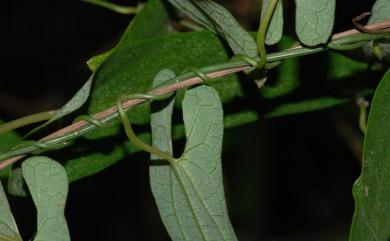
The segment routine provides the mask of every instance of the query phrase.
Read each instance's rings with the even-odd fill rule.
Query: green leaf
[[[231,48],[235,54],[241,54],[246,55],[250,57],[257,57],[258,55],[257,47],[256,43],[249,33],[243,28],[231,14],[229,11],[219,4],[211,0],[198,0],[194,2],[211,20],[217,31],[228,43]]]
[[[362,171],[361,175],[354,185],[353,190],[355,201],[355,211],[351,229],[350,238],[351,241],[364,241],[368,240],[383,241],[389,241],[390,237],[390,147],[390,69],[385,75],[378,86],[373,99],[368,120],[367,132],[364,139]]]
[[[390,1],[386,0],[377,0],[373,6],[373,7],[371,11],[371,16],[367,24],[371,24],[379,22],[386,20],[390,20]],[[380,43],[380,46],[383,57],[384,60],[389,61],[390,61],[390,43]],[[373,51],[373,47],[372,43],[369,43],[364,49],[366,53],[370,56],[374,56]]]
[[[214,1],[208,0],[199,0],[195,1],[187,0],[169,0],[173,5],[193,19],[208,29],[221,35],[228,43],[235,54],[243,54],[252,57],[256,57],[258,56],[256,44],[254,40],[250,35],[224,7]]]
[[[323,44],[327,43],[331,35],[334,23],[336,2],[335,0],[295,0],[296,4],[296,32],[301,42],[306,45],[310,46],[314,46],[319,44]]]
[[[266,41],[265,39],[266,44],[271,45],[275,44],[281,40],[283,32],[283,5],[282,0],[279,0],[269,24],[266,36]],[[266,7],[268,6],[269,0],[265,0],[263,1],[262,10],[262,15],[263,17]]]
[[[0,240],[5,241],[22,241],[22,239],[19,233],[19,231],[13,216],[11,212],[10,207],[3,189],[1,182],[0,183]]]
[[[28,159],[22,163],[23,176],[25,179],[36,207],[37,211],[37,232],[34,241],[65,241],[70,240],[69,232],[68,229],[64,214],[65,205],[68,192],[68,181],[65,169],[58,163],[47,157],[36,156]]]
[[[181,230],[181,224],[175,215],[175,205],[174,200],[171,194],[176,189],[177,191],[177,180],[171,168],[167,162],[155,162],[159,158],[153,155],[151,157],[152,161],[149,168],[150,182],[152,192],[160,213],[163,222],[172,240],[187,240]],[[172,139],[171,135],[172,121],[172,116],[175,98],[168,101],[153,103],[152,107],[156,110],[151,114],[152,146],[161,150],[172,154]],[[163,70],[156,75],[153,86],[157,86],[164,81],[174,77],[175,75],[171,70]],[[190,209],[186,210],[180,210],[184,212],[191,213]]]
[[[55,116],[45,123],[41,125],[29,132],[26,136],[29,136],[35,133],[48,125],[53,122],[63,117],[72,113],[80,108],[87,100],[90,94],[90,92],[94,75],[92,75],[76,94],[61,108],[57,111]]]
[[[172,169],[177,179],[178,184],[172,194],[176,212],[176,217],[181,225],[181,230],[187,240],[237,240],[228,216],[223,187],[221,159],[223,132],[223,111],[221,101],[217,92],[211,87],[201,86],[187,91],[182,104],[183,110],[183,116],[187,141],[184,152],[181,157],[171,164]],[[192,211],[189,213],[185,212],[188,208]]]
[[[371,11],[371,16],[368,22],[370,24],[376,23],[381,21],[388,20],[390,19],[390,2],[387,0],[376,0]]]
[[[10,172],[8,180],[8,192],[13,195],[16,196],[25,197],[27,196],[27,192],[25,191],[24,186],[25,181],[24,181],[21,168],[15,168]]]
[[[151,89],[151,82],[156,74],[163,69],[169,68],[176,73],[182,73],[188,66],[197,67],[201,67],[227,61],[229,57],[223,45],[217,37],[208,31],[198,31],[200,32],[182,33],[177,33],[159,38],[155,38],[132,45],[126,48],[118,49],[104,62],[99,70],[96,74],[95,84],[91,96],[89,108],[89,113],[93,114],[115,105],[118,98],[136,93],[144,93]],[[230,76],[212,85],[216,87],[224,101],[228,101],[242,94],[240,85],[236,76]],[[146,104],[133,109],[129,112],[129,116],[132,123],[139,124],[144,124],[149,123],[150,119],[149,112],[149,105]],[[93,134],[87,136],[93,138],[112,135],[118,133],[120,125],[118,123],[106,128],[98,130]]]
[[[170,3],[182,12],[193,19],[193,20],[197,22],[211,31],[212,31],[217,34],[217,30],[205,13],[194,4],[194,1],[188,0],[168,0]]]
[[[161,0],[149,0],[142,8],[142,10],[138,13],[135,16],[125,31],[117,45],[112,49],[102,54],[96,56],[92,58],[87,62],[90,69],[95,72],[101,64],[114,50],[130,46],[132,44],[152,38],[162,36],[166,34],[171,31],[170,22],[170,18],[167,10]]]

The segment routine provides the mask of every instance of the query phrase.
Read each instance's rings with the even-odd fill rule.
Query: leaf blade
[[[85,104],[89,97],[94,75],[92,75],[78,91],[67,103],[56,112],[55,116],[43,124],[35,128],[26,135],[26,137],[31,135],[39,131],[55,121],[78,110],[81,106]]]
[[[156,37],[162,36],[171,31],[170,22],[170,18],[168,13],[162,1],[158,0],[149,0],[142,8],[140,12],[136,14],[123,34],[121,38],[115,47],[103,53],[93,57],[87,61],[88,66],[94,73],[98,68],[115,50],[126,47],[137,42]]]
[[[284,22],[283,13],[283,2],[278,0],[278,4],[276,6],[275,10],[271,19],[267,30],[265,42],[267,45],[271,45],[275,44],[281,40],[283,32],[283,20]],[[270,0],[264,0],[263,3],[261,16],[263,16],[266,8],[268,5]]]
[[[314,46],[319,44],[323,44],[327,43],[332,32],[334,22],[336,2],[335,0],[295,0],[296,4],[296,32],[301,42],[306,45],[310,46]]]
[[[199,0],[194,2],[202,11],[206,13],[208,17],[212,20],[216,29],[221,36],[224,37],[235,54],[242,54],[246,55],[250,57],[257,57],[258,55],[257,47],[256,43],[249,33],[243,28],[231,14],[230,12],[226,10],[223,6],[213,1],[209,0]]]
[[[362,171],[361,175],[353,187],[353,193],[355,200],[355,212],[351,227],[350,240],[355,241],[373,240],[378,241],[388,241],[390,237],[390,174],[390,153],[389,149],[390,143],[390,69],[384,76],[376,90],[369,115],[368,122],[367,131],[364,142]]]
[[[185,233],[191,233],[191,240],[237,240],[232,226],[229,220],[224,194],[222,179],[221,159],[223,130],[223,112],[221,102],[217,93],[212,87],[200,86],[186,92],[183,102],[183,116],[187,140],[185,149],[183,154],[176,163],[171,164],[178,181],[187,205],[191,210],[191,215],[187,215],[179,216],[184,224],[182,227],[186,229]],[[178,198],[177,205],[181,204],[183,200]],[[192,223],[196,224],[197,230],[193,229]]]
[[[13,241],[22,241],[22,239],[19,233],[19,231],[14,218],[13,216],[2,185],[0,181],[0,235],[0,240]]]
[[[373,7],[371,11],[371,16],[367,24],[371,24],[390,19],[390,2],[386,0],[377,0],[373,6]],[[384,60],[389,61],[390,61],[390,44],[388,43],[379,43],[380,46],[382,54]],[[364,48],[365,53],[370,56],[374,58],[373,49],[373,44],[374,43],[370,42]]]
[[[251,57],[257,57],[258,55],[256,43],[252,37],[222,5],[210,0],[200,0],[196,1],[186,0],[169,0],[172,4],[193,19],[208,29],[221,35],[227,42],[235,54],[242,54]]]
[[[150,186],[162,220],[172,240],[187,240],[187,239],[176,216],[177,212],[172,194],[178,187],[178,183],[171,167],[167,162],[161,163],[155,162],[160,158],[152,155],[151,157],[152,161],[149,168]],[[170,100],[170,101],[162,103],[161,102],[155,103],[151,106],[156,108],[156,111],[151,114],[151,123],[152,145],[161,150],[172,154],[172,135],[171,137],[172,118],[174,103],[174,99]],[[156,75],[153,86],[157,86],[164,81],[174,77],[175,75],[171,70],[165,70]],[[190,208],[185,210],[190,211]]]
[[[37,156],[36,157],[32,157],[23,162],[22,167],[23,174],[37,210],[37,232],[34,241],[50,241],[54,240],[63,241],[68,241],[70,238],[68,229],[64,214],[65,205],[68,192],[68,181],[65,169],[58,163],[49,158]]]

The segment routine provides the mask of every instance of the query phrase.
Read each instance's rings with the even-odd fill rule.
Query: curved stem
[[[81,0],[84,2],[88,3],[105,8],[118,13],[128,15],[135,14],[140,10],[139,7],[131,7],[118,5],[107,1],[101,0]]]
[[[17,119],[7,123],[0,125],[0,135],[18,128],[32,124],[43,121],[48,120],[55,116],[57,112],[57,110],[50,110],[52,111],[47,111],[39,113],[34,114]]]
[[[261,69],[265,66],[266,62],[266,55],[267,55],[265,47],[265,38],[270,21],[275,10],[275,8],[278,2],[278,0],[269,0],[268,4],[264,13],[264,16],[261,16],[261,19],[259,28],[257,34],[257,45],[258,51],[260,55],[260,60],[257,67]]]
[[[122,106],[122,103],[119,99],[116,104],[118,112],[123,124],[126,134],[129,139],[136,147],[149,153],[155,155],[172,163],[174,162],[174,158],[169,154],[158,149],[148,144],[147,144],[137,137],[133,130],[130,122]]]

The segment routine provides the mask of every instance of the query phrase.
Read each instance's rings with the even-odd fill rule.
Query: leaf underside
[[[60,164],[47,157],[36,156],[28,159],[22,163],[23,176],[26,182],[37,210],[37,232],[34,241],[69,241],[70,239],[68,228],[64,215],[65,204],[68,192],[68,181],[66,171]]]
[[[298,36],[300,41],[304,44],[310,46],[314,46],[319,44],[323,44],[327,43],[331,35],[333,27],[335,15],[336,0],[295,0],[296,4],[296,32]]]
[[[10,208],[2,185],[0,181],[0,240],[11,241],[20,241],[22,240],[17,226],[13,216],[10,209]]]
[[[256,43],[250,35],[237,21],[231,14],[231,13],[218,3],[210,0],[199,0],[195,1],[187,0],[169,0],[174,6],[193,19],[208,29],[222,36],[227,42],[232,50],[236,54],[243,54],[252,57],[257,57],[258,55]]]
[[[183,115],[187,141],[183,155],[169,166],[158,167],[160,171],[155,173],[155,181],[152,185],[163,221],[170,235],[173,240],[237,240],[229,220],[225,201],[222,178],[221,161],[223,130],[223,112],[221,103],[217,93],[212,87],[200,86],[186,92],[183,102]],[[157,142],[159,144],[161,135],[155,131]],[[171,110],[167,109],[165,114],[169,115]]]
[[[390,20],[390,1],[386,0],[377,0],[373,6],[372,10],[371,11],[371,16],[367,24],[371,24],[379,22],[386,20]],[[390,61],[390,43],[380,43],[381,53],[382,51],[383,60]],[[372,46],[372,42],[367,44],[364,49],[366,54],[367,54],[372,57],[374,56]]]

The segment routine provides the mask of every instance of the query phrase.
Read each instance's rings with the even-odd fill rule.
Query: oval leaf
[[[361,175],[353,187],[353,192],[356,204],[350,237],[350,241],[364,241],[368,240],[383,241],[389,241],[390,237],[390,141],[390,69],[384,77],[376,90],[369,115],[367,130],[364,142],[363,155],[363,165]]]
[[[2,185],[0,181],[0,240],[9,241],[21,241],[22,239],[19,233],[18,228],[15,221],[10,209],[10,208]]]
[[[334,21],[336,0],[296,0],[296,32],[301,42],[306,45],[310,46],[314,46],[319,44],[323,44],[327,43],[332,32]]]
[[[37,232],[34,241],[68,241],[70,238],[68,229],[64,214],[65,205],[68,192],[68,179],[65,169],[58,163],[47,157],[40,157],[32,157],[23,162],[22,167],[23,175],[29,189],[37,210]]]

